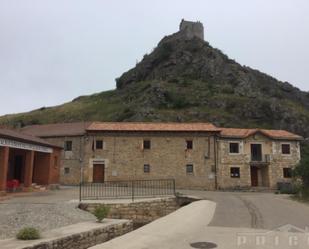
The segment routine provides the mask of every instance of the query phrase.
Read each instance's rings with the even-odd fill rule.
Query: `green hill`
[[[181,31],[163,38],[153,52],[144,56],[143,60],[130,70],[117,79],[117,89],[88,96],[79,97],[71,102],[59,106],[44,108],[25,113],[4,116],[0,117],[0,124],[15,126],[22,126],[30,124],[36,124],[79,121],[87,120],[108,121],[208,121],[221,126],[274,128],[279,129],[286,129],[307,136],[309,135],[309,93],[303,92],[286,82],[280,82],[272,77],[253,69],[241,65],[230,59],[219,50],[214,48],[200,38],[187,39]]]

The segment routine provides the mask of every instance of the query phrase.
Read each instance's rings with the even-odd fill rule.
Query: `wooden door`
[[[96,183],[103,183],[104,181],[104,173],[105,165],[103,164],[94,164],[93,167],[93,182]]]
[[[254,186],[258,186],[258,168],[256,167],[251,167],[251,185]]]

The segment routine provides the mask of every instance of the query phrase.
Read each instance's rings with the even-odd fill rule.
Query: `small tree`
[[[109,212],[110,208],[104,205],[100,205],[96,207],[93,213],[96,218],[97,218],[98,222],[102,222],[103,219],[106,218]]]
[[[297,179],[301,179],[301,184],[299,189],[298,187],[298,197],[304,200],[309,200],[309,143],[307,142],[308,143],[303,143],[302,148],[301,154],[302,156],[301,160],[298,165],[297,165],[293,171],[293,177]]]
[[[304,143],[302,147],[302,154],[301,152],[302,157],[300,162],[299,163],[295,168],[293,172],[294,177],[299,178],[302,180],[303,186],[305,188],[309,188],[309,145],[308,143]]]

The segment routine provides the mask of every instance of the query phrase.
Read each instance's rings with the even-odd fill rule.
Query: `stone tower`
[[[180,31],[184,31],[185,32],[188,39],[192,39],[193,37],[197,37],[203,40],[204,40],[204,28],[202,23],[198,21],[197,22],[187,21],[183,19],[182,20],[180,24],[180,28],[179,26]]]

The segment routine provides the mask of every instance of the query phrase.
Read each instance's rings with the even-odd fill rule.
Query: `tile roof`
[[[42,137],[52,137],[71,136],[75,136],[84,135],[86,132],[87,127],[92,123],[90,122],[78,122],[74,123],[60,123],[54,124],[36,125],[32,125],[21,128],[21,132],[35,136]]]
[[[274,139],[289,140],[303,140],[303,137],[300,136],[296,134],[289,132],[285,130],[277,130],[257,129],[249,129],[229,128],[222,128],[220,135],[221,137],[240,138],[245,138],[251,135],[255,134],[259,132],[270,138]]]
[[[43,145],[49,147],[61,147],[52,144],[40,138],[26,134],[13,130],[7,129],[0,129],[0,137],[19,141],[24,142],[31,143],[39,145]]]
[[[134,132],[143,131],[155,131],[186,132],[207,131],[207,132],[211,131],[218,132],[221,130],[210,123],[157,123],[151,122],[153,123],[141,122],[93,122],[87,129],[87,131],[130,131]]]
[[[87,131],[93,132],[100,131],[128,131],[132,132],[145,131],[143,132],[152,131],[187,132],[220,132],[220,137],[241,138],[245,138],[258,132],[259,132],[270,138],[275,139],[300,140],[304,139],[300,136],[284,130],[249,129],[235,128],[219,128],[210,123],[167,123],[145,122],[78,122],[74,123],[64,123],[40,125],[35,125],[27,126],[21,129],[22,133],[43,138],[48,137],[77,136],[86,134]]]

